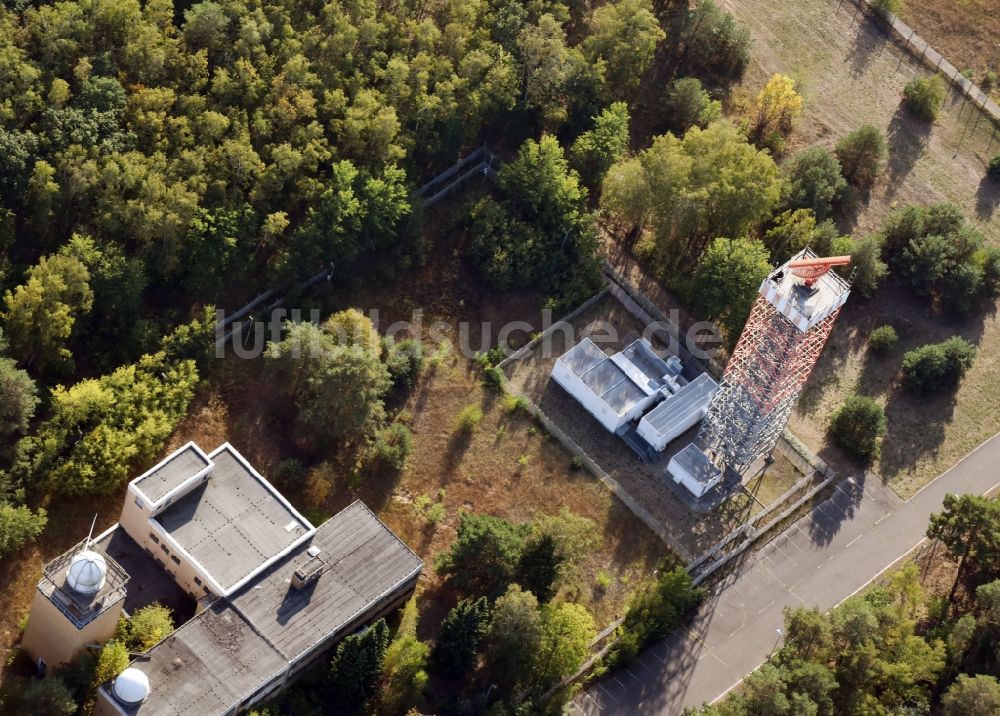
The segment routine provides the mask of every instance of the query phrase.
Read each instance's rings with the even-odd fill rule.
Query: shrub
[[[384,353],[388,370],[394,385],[410,387],[414,384],[424,365],[423,347],[421,343],[413,339],[405,339],[396,343],[387,338],[384,347]]]
[[[174,626],[171,610],[163,605],[154,602],[137,610],[127,618],[120,618],[114,638],[124,644],[129,651],[147,651],[164,638],[174,631]]]
[[[815,147],[799,153],[793,158],[788,167],[789,189],[787,203],[791,209],[811,209],[820,221],[832,214],[833,206],[842,200],[847,189],[847,183],[842,174],[840,163],[834,155],[820,147]]]
[[[502,405],[505,412],[510,413],[515,413],[521,411],[526,411],[528,408],[528,400],[522,396],[508,395],[504,396]]]
[[[889,14],[897,15],[901,7],[901,0],[871,0],[870,5],[871,9],[880,17],[887,18]]]
[[[298,485],[305,481],[308,471],[303,463],[299,460],[295,458],[285,458],[278,466],[276,470],[276,475],[283,483],[294,485]]]
[[[988,167],[988,173],[989,177],[1000,182],[1000,154],[996,154],[990,161]]]
[[[647,583],[630,604],[618,633],[618,640],[609,652],[608,660],[611,665],[621,665],[633,660],[644,647],[654,640],[664,637],[679,626],[683,619],[690,615],[707,594],[703,588],[693,586],[691,575],[682,567],[677,567],[672,570],[664,572],[655,580]]]
[[[835,148],[835,154],[840,163],[844,178],[851,184],[864,189],[872,185],[880,170],[887,151],[885,139],[879,129],[871,125],[865,125],[840,139]]]
[[[877,454],[879,439],[886,433],[887,423],[883,408],[874,399],[864,396],[853,395],[847,398],[843,405],[833,416],[829,430],[833,440],[844,452],[861,461],[868,462]]]
[[[483,417],[482,409],[476,405],[468,405],[460,412],[457,425],[459,431],[465,433],[471,433],[479,424]]]
[[[894,351],[898,344],[898,336],[896,330],[890,325],[883,325],[874,329],[869,336],[869,349],[874,352],[881,355],[886,355]]]
[[[380,430],[376,435],[373,446],[375,460],[377,464],[395,470],[401,470],[412,448],[412,434],[408,426],[395,422]]]
[[[903,382],[906,387],[924,392],[928,392],[957,385],[974,361],[976,353],[975,346],[963,338],[956,336],[940,343],[925,345],[904,355],[902,366],[902,374]]]
[[[937,74],[930,76],[912,79],[904,88],[904,106],[916,117],[925,121],[932,122],[936,119],[946,95],[944,80]]]

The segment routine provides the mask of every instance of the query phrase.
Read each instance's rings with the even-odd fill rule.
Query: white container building
[[[638,426],[637,434],[658,452],[662,452],[668,444],[704,418],[713,397],[720,387],[707,373],[702,373],[693,380],[682,386],[642,417]]]

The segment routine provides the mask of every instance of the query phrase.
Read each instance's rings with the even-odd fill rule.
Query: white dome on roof
[[[122,671],[120,675],[115,679],[113,686],[114,697],[127,704],[139,704],[150,694],[150,687],[147,675],[135,667],[129,667]]]
[[[73,557],[66,573],[66,583],[70,588],[79,593],[87,595],[96,594],[104,585],[107,572],[107,564],[103,556],[91,550],[83,550]]]

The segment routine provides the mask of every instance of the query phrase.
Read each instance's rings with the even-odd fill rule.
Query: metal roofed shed
[[[722,481],[723,473],[721,469],[714,464],[696,444],[690,443],[672,457],[668,464],[667,471],[674,481],[683,485],[697,498],[702,497]]]
[[[555,361],[552,371],[552,378],[569,393],[610,432],[617,432],[630,421],[634,420],[659,399],[660,391],[670,383],[677,384],[674,378],[680,371],[679,363],[668,363],[659,358],[645,339],[638,339],[617,354],[609,357],[589,338],[585,338]]]
[[[704,417],[713,398],[719,387],[709,374],[703,373],[692,381],[681,387],[677,392],[667,396],[665,400],[643,416],[638,425],[638,435],[657,451],[662,452],[668,444],[693,426]]]
[[[148,677],[149,693],[140,705],[126,705],[113,698],[111,681],[101,687],[97,705],[113,707],[96,713],[214,716],[239,712],[266,698],[343,637],[398,606],[413,590],[424,563],[361,502],[355,502],[322,524],[308,540],[300,544],[228,598],[219,599],[130,665]],[[322,561],[320,572],[299,588],[291,584],[295,572],[305,564],[313,564],[316,559]]]
[[[301,515],[232,447],[226,444],[211,453],[212,466],[210,476],[149,521],[152,527],[159,527],[166,538],[202,569],[222,596],[238,588],[258,572],[312,535],[315,528]]]

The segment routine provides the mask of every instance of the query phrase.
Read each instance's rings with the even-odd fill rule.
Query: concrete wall
[[[149,506],[130,485],[119,521],[120,527],[138,544],[142,547],[169,572],[177,584],[197,600],[209,593],[221,597],[221,591],[216,589],[204,569],[193,562],[157,522],[151,520]],[[180,562],[174,561],[174,556]]]
[[[113,637],[125,599],[121,599],[80,630],[40,590],[36,588],[28,624],[22,639],[22,646],[36,664],[39,657],[44,660],[49,675],[54,669],[73,660],[87,644],[103,642]]]
[[[552,371],[552,378],[569,393],[608,431],[613,433],[622,425],[628,421],[628,417],[615,414],[589,387],[560,360],[555,360]]]

